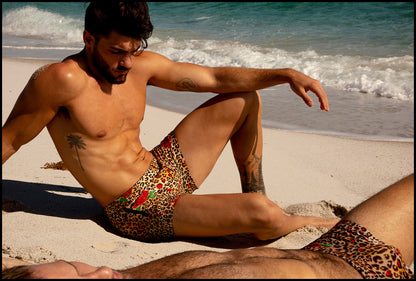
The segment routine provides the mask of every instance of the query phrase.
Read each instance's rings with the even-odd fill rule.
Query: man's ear
[[[90,33],[86,30],[84,30],[83,35],[83,40],[86,46],[89,47],[94,45],[95,41],[95,37]]]

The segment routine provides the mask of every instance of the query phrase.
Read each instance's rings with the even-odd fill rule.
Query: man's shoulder
[[[44,90],[50,88],[58,91],[73,92],[77,92],[80,88],[84,87],[86,82],[87,76],[85,72],[77,61],[72,59],[63,60],[65,61],[49,64],[41,67],[34,72],[31,78],[31,82],[32,82],[38,87]]]
[[[82,66],[81,67],[81,63],[79,59],[71,58],[72,57],[68,58],[67,58],[61,62],[59,62],[47,65],[45,69],[48,73],[49,75],[53,75],[53,77],[59,79],[58,81],[62,82],[64,82],[60,80],[63,79],[77,80],[81,78],[85,78],[87,77],[86,72]]]
[[[147,51],[143,51],[143,52],[140,56],[136,57],[136,63],[139,65],[146,65],[146,67],[149,67],[151,65],[156,65],[160,62],[166,61],[169,60],[168,58],[158,53],[151,51],[145,50]]]
[[[130,72],[134,75],[136,74],[142,76],[147,75],[150,80],[154,75],[158,74],[166,68],[166,66],[173,62],[168,58],[158,53],[151,51],[146,50],[139,56],[135,58],[134,69]]]

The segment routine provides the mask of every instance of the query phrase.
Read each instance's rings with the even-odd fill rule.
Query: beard
[[[92,54],[92,62],[94,67],[105,80],[112,84],[121,84],[125,82],[128,73],[124,74],[114,75],[111,70],[111,68],[105,61],[96,49],[95,48]],[[124,71],[129,69],[122,66],[120,66],[116,69]]]

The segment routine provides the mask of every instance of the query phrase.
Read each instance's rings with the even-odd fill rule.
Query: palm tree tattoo
[[[78,151],[80,149],[86,149],[86,144],[85,144],[80,136],[78,136],[70,134],[70,135],[67,136],[67,140],[70,146],[70,148],[73,148],[74,146],[77,155],[80,166],[83,171],[85,171],[80,160],[79,154]]]

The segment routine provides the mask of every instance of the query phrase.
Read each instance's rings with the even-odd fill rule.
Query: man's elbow
[[[16,149],[12,147],[14,146],[7,147],[5,148],[3,144],[2,149],[2,164],[4,164],[18,149],[18,148]]]
[[[4,164],[12,155],[18,151],[21,146],[15,142],[9,140],[7,137],[3,136],[2,139],[2,164]]]

